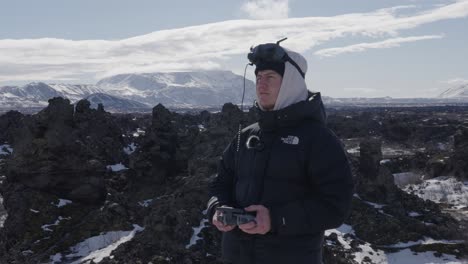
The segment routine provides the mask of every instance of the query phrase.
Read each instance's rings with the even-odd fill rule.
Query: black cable
[[[241,110],[243,113],[243,103],[245,95],[246,83],[246,70],[249,65],[254,65],[251,63],[247,63],[244,70],[243,83],[243,90],[241,104]]]
[[[241,118],[239,122],[239,125],[237,137],[237,152],[239,152],[240,146],[240,139],[243,122],[244,117],[243,104],[245,95],[246,85],[246,73],[247,67],[250,65],[254,65],[251,63],[247,63],[244,70],[244,75],[243,90],[241,104]]]

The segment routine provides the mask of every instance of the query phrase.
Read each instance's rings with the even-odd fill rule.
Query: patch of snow
[[[59,225],[62,220],[68,220],[72,219],[68,217],[66,218],[59,216],[57,220],[52,224],[42,225],[41,229],[42,228],[45,231],[49,232],[53,232],[54,231],[49,228],[50,227]]]
[[[385,163],[389,163],[392,161],[388,159],[384,159],[380,161],[380,165],[387,164]]]
[[[3,214],[5,215],[0,215],[0,227],[1,229],[4,225],[4,223],[7,217],[7,214]]]
[[[374,203],[368,201],[364,201],[365,203],[370,205],[376,209],[382,209],[385,205],[386,207],[386,205]]]
[[[61,263],[62,258],[62,254],[58,253],[50,257],[51,263],[51,264],[60,263]]]
[[[25,256],[35,253],[31,250],[24,250],[26,251],[22,251],[22,255]]]
[[[142,201],[138,202],[139,205],[143,207],[150,207],[148,206],[152,203],[153,199],[149,199]]]
[[[408,213],[408,216],[412,217],[416,217],[421,216],[421,214],[416,212],[411,211],[411,212]]]
[[[458,207],[466,206],[468,203],[468,186],[464,183],[460,181],[453,177],[440,176],[440,177],[435,178],[427,180],[417,185],[409,185],[403,190],[409,193],[413,193],[421,198],[426,200],[430,200],[437,203],[443,203]]]
[[[123,165],[122,163],[117,163],[119,164],[109,165],[105,168],[112,170],[110,171],[116,172],[128,169],[128,168]]]
[[[342,224],[340,227],[336,228],[336,230],[342,233],[346,234],[350,234],[355,235],[355,233],[352,227],[352,226],[346,224]]]
[[[354,147],[356,148],[351,148],[346,150],[348,153],[353,154],[359,154],[360,152],[360,148],[358,147]]]
[[[354,254],[355,256],[355,260],[359,263],[368,263],[363,260],[368,258],[371,259],[372,263],[380,264],[384,264],[388,263],[387,258],[387,257],[384,251],[380,250],[374,250],[369,243],[365,242],[363,245],[359,245],[359,247],[361,251],[359,251]]]
[[[135,137],[144,136],[146,132],[143,130],[139,128],[137,128],[136,132],[133,133],[133,137]]]
[[[201,239],[199,236],[198,236],[202,229],[206,227],[206,223],[208,223],[208,220],[204,218],[200,221],[200,225],[197,227],[192,227],[193,231],[193,234],[190,240],[189,244],[186,245],[186,249],[190,248],[191,246],[196,244],[197,241]]]
[[[66,204],[71,204],[72,202],[71,200],[63,199],[59,199],[59,201],[57,205],[56,206],[60,208],[61,207],[68,205]]]
[[[13,148],[11,148],[11,146],[7,144],[3,144],[5,145],[0,145],[0,155],[9,155],[13,153]]]
[[[37,244],[44,240],[47,240],[51,238],[49,236],[45,236],[47,237],[44,237],[41,239],[35,241],[34,244]]]
[[[30,209],[31,212],[35,213],[39,213],[41,211],[33,210],[35,209]]]
[[[415,245],[441,243],[447,244],[462,243],[461,241],[434,240],[430,238],[424,238],[424,240],[412,241],[405,243],[399,243],[394,245],[390,245],[389,248],[400,250],[396,252],[387,253],[379,249],[374,249],[370,243],[358,244],[359,249],[352,253],[354,256],[354,260],[358,263],[392,264],[398,264],[402,263],[409,264],[418,264],[422,263],[429,264],[429,263],[436,264],[442,263],[449,264],[458,264],[467,263],[457,259],[455,256],[451,255],[443,254],[439,257],[436,257],[432,251],[424,252],[413,252],[408,247]],[[338,240],[343,246],[346,249],[351,249],[351,243],[353,239],[356,239],[354,230],[351,226],[343,224],[340,228],[325,231],[325,235],[328,236],[332,233],[336,233]],[[371,262],[363,261],[370,258]],[[344,236],[347,234],[351,234],[351,236]]]
[[[371,259],[373,263],[381,263],[381,264],[385,263],[386,258],[385,253],[381,250],[374,250],[369,243],[365,242],[364,244],[360,244],[359,247],[361,249],[354,253],[354,259],[359,263],[364,263],[363,260],[367,257]],[[355,233],[352,227],[348,225],[344,224],[336,229],[329,230],[325,231],[325,235],[328,236],[332,233],[337,234],[337,238],[341,245],[346,249],[351,249],[351,243],[353,239],[352,237],[355,237]],[[344,236],[347,234],[352,234],[352,236]]]
[[[201,124],[198,125],[199,132],[205,132],[206,130],[206,128]]]
[[[123,149],[126,154],[129,155],[133,153],[136,149],[136,147],[135,143],[131,142],[133,143],[129,144],[126,148],[125,146],[124,149]]]
[[[134,224],[134,229],[129,231],[113,231],[89,238],[70,248],[73,253],[68,254],[64,256],[66,263],[73,261],[72,264],[79,264],[93,261],[94,263],[98,263],[105,258],[110,256],[113,250],[114,250],[120,245],[133,239],[136,233],[144,230],[144,228]],[[62,254],[57,254],[50,257],[52,264],[61,263],[63,257]],[[59,260],[54,260],[54,258]]]

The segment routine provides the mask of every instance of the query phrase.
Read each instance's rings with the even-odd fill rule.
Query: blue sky
[[[468,56],[468,0],[422,0],[393,1],[357,0],[350,1],[272,0],[186,1],[176,0],[168,1],[146,0],[135,1],[107,0],[73,0],[11,1],[1,0],[0,25],[0,85],[16,85],[35,81],[73,83],[95,83],[101,78],[120,73],[139,72],[207,70],[230,70],[242,75],[246,60],[246,54],[251,45],[274,41],[285,36],[290,38],[281,45],[301,52],[310,63],[306,79],[309,90],[320,91],[325,95],[336,97],[433,97],[448,88],[468,82],[467,60]],[[248,78],[253,79],[253,68],[249,68]]]

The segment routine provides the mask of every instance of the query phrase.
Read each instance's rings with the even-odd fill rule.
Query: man
[[[278,263],[311,264],[322,263],[322,253],[324,230],[340,226],[349,212],[353,189],[352,177],[347,158],[339,140],[325,125],[326,117],[320,94],[308,92],[304,79],[307,63],[304,57],[297,53],[283,48],[277,43],[270,43],[257,46],[250,52],[248,58],[255,66],[257,100],[255,104],[259,114],[258,122],[246,127],[231,143],[224,152],[219,162],[218,174],[210,187],[211,198],[208,204],[208,216],[213,225],[219,230],[223,232],[222,251],[223,260],[227,263],[244,264],[273,264]],[[255,215],[255,220],[239,225],[225,225],[219,218],[222,214],[220,206],[240,208]]]

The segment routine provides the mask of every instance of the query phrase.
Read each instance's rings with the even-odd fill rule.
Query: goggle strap
[[[305,79],[305,74],[301,69],[297,63],[288,56],[287,56],[286,60],[292,64],[299,72],[304,79]]]

